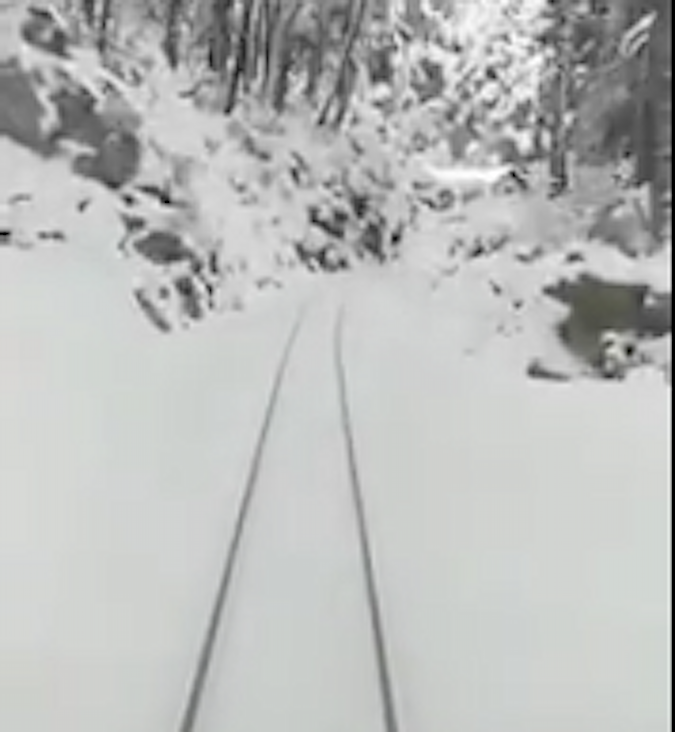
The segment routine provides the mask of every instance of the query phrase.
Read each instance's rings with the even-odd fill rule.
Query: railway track
[[[317,307],[309,305],[302,309],[291,328],[275,367],[265,409],[236,513],[234,527],[228,541],[221,573],[215,583],[215,597],[209,610],[202,642],[190,680],[177,732],[210,732],[212,728],[225,729],[220,721],[214,722],[210,708],[214,696],[222,696],[222,674],[236,637],[236,617],[246,613],[246,580],[251,568],[247,566],[246,554],[258,551],[260,568],[275,558],[261,549],[264,538],[280,526],[279,514],[295,510],[302,515],[303,507],[292,508],[294,498],[298,503],[316,500],[308,497],[319,485],[309,485],[325,471],[322,463],[314,473],[298,473],[300,479],[279,482],[273,452],[279,452],[289,430],[283,430],[283,421],[291,410],[305,410],[304,405],[288,397],[290,373],[301,360],[297,350]],[[388,637],[372,532],[359,465],[359,452],[353,421],[345,347],[346,316],[343,307],[336,312],[331,306],[328,324],[329,337],[324,344],[330,358],[323,359],[322,376],[332,383],[318,388],[331,396],[330,416],[318,416],[317,422],[329,421],[332,426],[332,476],[339,475],[333,487],[326,471],[325,484],[331,491],[322,493],[317,514],[328,503],[342,506],[335,512],[349,517],[350,527],[340,523],[344,533],[351,533],[349,555],[350,591],[360,604],[359,619],[362,657],[370,679],[366,685],[372,698],[372,711],[366,732],[376,732],[372,720],[376,718],[380,732],[401,732]],[[298,596],[295,608],[290,597],[290,612],[302,612],[307,619],[309,611],[302,608],[308,588],[297,586]],[[268,532],[257,526],[267,503],[277,500],[277,509],[269,508]],[[323,521],[332,531],[338,524],[334,515],[325,513]],[[305,382],[299,396],[312,401],[310,385]],[[304,461],[307,455],[286,455],[284,460]],[[231,694],[220,704],[225,710],[234,701]],[[261,569],[258,574],[267,574],[268,585],[276,580]],[[226,624],[235,626],[228,634],[223,631]],[[276,499],[268,485],[276,483]],[[316,432],[308,416],[307,429]],[[303,546],[297,556],[305,562]],[[308,510],[306,518],[311,525],[313,517]],[[278,732],[292,732],[277,725]],[[292,531],[287,527],[278,531]]]

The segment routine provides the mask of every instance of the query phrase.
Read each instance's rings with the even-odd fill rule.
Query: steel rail
[[[252,506],[256,495],[265,452],[291,357],[307,313],[307,306],[300,311],[286,341],[273,378],[270,394],[266,404],[262,425],[258,435],[245,485],[238,508],[233,532],[228,546],[224,564],[204,635],[179,728],[180,732],[196,732],[200,713],[225,609],[231,594],[234,576],[239,565],[242,545],[249,521]]]
[[[350,401],[348,378],[344,348],[344,335],[346,315],[344,309],[340,313],[336,324],[334,354],[339,390],[339,397],[342,428],[345,440],[353,502],[357,523],[358,538],[365,582],[370,624],[372,633],[385,732],[400,732],[401,728],[398,711],[397,700],[383,611],[370,525],[363,486],[360,474],[356,439]]]

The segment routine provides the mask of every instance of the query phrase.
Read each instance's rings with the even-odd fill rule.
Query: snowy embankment
[[[620,379],[643,367],[671,376],[672,284],[655,281],[647,269],[672,270],[666,256],[650,261],[645,255],[653,250],[637,191],[617,199],[616,185],[598,185],[602,171],[581,172],[568,199],[550,202],[539,165],[528,174],[512,166],[444,166],[433,147],[413,154],[411,132],[379,108],[362,99],[340,134],[316,127],[301,107],[280,116],[250,101],[228,118],[196,108],[182,79],[157,58],[116,58],[114,75],[93,50],[68,35],[56,19],[36,18],[33,10],[8,30],[0,72],[0,167],[8,172],[0,182],[0,246],[26,248],[104,246],[127,272],[126,289],[150,324],[168,333],[230,310],[241,310],[265,292],[275,292],[313,272],[360,268],[364,262],[399,262],[403,267],[424,272],[449,312],[464,314],[456,348],[467,356],[498,352],[528,375],[561,380],[582,376]],[[27,32],[35,23],[53,25],[52,44]],[[421,109],[420,126],[436,125],[431,107]],[[609,245],[623,251],[612,256]]]
[[[648,374],[670,381],[672,357],[672,261],[670,248],[639,256],[620,251],[617,245],[589,237],[583,211],[576,210],[572,201],[551,202],[534,190],[502,195],[489,190],[478,198],[423,217],[414,225],[402,249],[398,269],[404,280],[426,282],[440,316],[445,319],[447,331],[453,331],[458,354],[501,359],[501,368],[561,382],[578,377],[621,379]],[[459,191],[464,181],[460,174],[458,183],[450,170],[447,177]]]

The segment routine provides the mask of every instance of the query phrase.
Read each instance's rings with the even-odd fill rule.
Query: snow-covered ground
[[[362,288],[352,303],[348,348],[352,356],[352,387],[363,468],[378,545],[405,728],[433,732],[455,729],[476,731],[666,730],[670,719],[670,573],[671,525],[670,400],[659,383],[643,382],[621,390],[592,383],[553,387],[525,381],[494,367],[499,361],[458,361],[445,321],[437,320],[410,295],[402,299],[400,287]]]
[[[233,506],[247,466],[271,374],[271,367],[294,315],[295,303],[235,324],[225,323],[171,340],[160,336],[139,314],[112,263],[76,250],[30,253],[2,252],[0,259],[0,649],[0,729],[30,732],[46,730],[150,732],[175,726],[233,515]]]
[[[417,732],[476,731],[664,732],[669,727],[670,409],[664,384],[648,380],[619,388],[597,384],[535,385],[499,367],[499,359],[458,360],[452,314],[429,308],[421,290],[400,279],[372,275],[327,289],[289,379],[290,410],[268,465],[274,485],[248,552],[240,589],[252,606],[238,608],[234,652],[220,669],[228,683],[213,697],[206,728],[239,732],[325,732],[345,729],[374,732],[372,670],[356,635],[359,576],[347,581],[354,550],[338,495],[341,482],[332,435],[337,398],[328,375],[330,308],[344,298],[348,311],[346,349],[364,483],[367,492],[403,723]],[[239,318],[223,318],[167,339],[141,319],[122,281],[127,273],[93,247],[0,253],[0,728],[20,732],[150,732],[175,728],[253,444],[274,365],[303,294],[289,295]],[[295,615],[295,597],[308,600]]]

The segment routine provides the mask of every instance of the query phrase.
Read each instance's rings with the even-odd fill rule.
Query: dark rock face
[[[647,295],[643,304],[643,316],[645,327],[656,336],[666,335],[672,333],[672,293],[654,293],[650,292]]]
[[[159,265],[171,265],[194,261],[195,255],[185,243],[180,235],[173,232],[156,230],[143,233],[133,242],[133,246],[136,251],[154,264]]]
[[[47,6],[32,5],[28,9],[26,18],[21,25],[20,32],[24,41],[44,51],[64,58],[68,56],[70,42],[65,24],[53,9]]]
[[[97,152],[91,159],[90,175],[111,188],[119,188],[133,179],[139,170],[142,153],[140,142],[134,134],[126,132],[119,132],[113,131],[105,135]]]
[[[669,333],[672,327],[671,298],[669,294],[652,293],[647,285],[606,281],[589,274],[584,274],[575,282],[564,281],[546,290],[546,294],[570,306],[573,315],[589,331],[600,332],[608,330],[623,332],[628,331],[647,336],[658,337]]]
[[[137,303],[141,310],[155,327],[163,333],[169,333],[172,329],[170,320],[166,317],[158,303],[143,290],[139,289],[134,292],[134,296]]]
[[[201,295],[194,279],[186,274],[177,278],[175,282],[175,288],[180,300],[181,306],[185,314],[192,320],[199,320],[205,315],[202,303]]]
[[[141,118],[125,94],[124,86],[101,67],[88,68],[84,79],[76,61],[75,48],[68,37],[66,28],[55,13],[47,9],[31,8],[20,28],[21,42],[17,42],[15,52],[8,54],[0,64],[0,133],[42,155],[58,154],[60,142],[73,141],[89,147],[91,152],[76,159],[74,166],[77,171],[95,178],[110,187],[117,188],[132,180],[138,172],[143,150],[140,136]],[[20,53],[21,43],[41,51],[25,57]]]
[[[32,149],[43,155],[49,154],[55,149],[46,131],[46,126],[50,110],[40,98],[34,83],[29,74],[23,70],[18,59],[11,59],[6,62],[0,62],[0,135],[4,135],[24,146]]]
[[[580,360],[589,365],[599,374],[607,378],[621,378],[638,351],[637,345],[640,339],[657,339],[672,332],[672,296],[668,293],[653,293],[647,284],[614,282],[586,273],[574,281],[562,281],[547,289],[546,294],[569,306],[569,315],[558,327],[559,336],[566,345]]]

